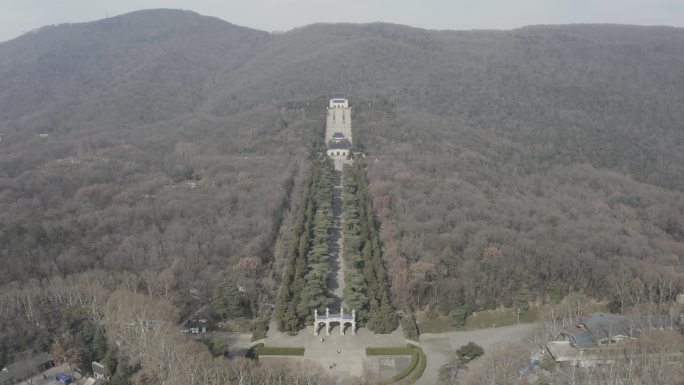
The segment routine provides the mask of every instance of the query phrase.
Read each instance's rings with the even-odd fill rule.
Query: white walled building
[[[343,97],[336,97],[330,100],[329,108],[349,108],[349,104],[347,99]]]
[[[343,157],[345,158],[349,156],[350,152],[351,152],[350,147],[348,144],[341,144],[333,143],[327,145],[327,155],[331,157]]]

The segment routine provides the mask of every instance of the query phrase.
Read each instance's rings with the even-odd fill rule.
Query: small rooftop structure
[[[335,132],[332,136],[332,140],[341,140],[345,139],[345,135],[343,133],[339,132]]]
[[[160,320],[150,320],[146,319],[141,321],[142,325],[147,328],[153,328],[157,327],[160,323]]]
[[[105,369],[104,365],[96,361],[94,361],[91,363],[93,375],[95,380],[104,380],[105,378]]]
[[[190,293],[191,297],[197,300],[199,300],[201,297],[200,291],[198,289],[194,288],[190,288],[189,291],[189,295]]]

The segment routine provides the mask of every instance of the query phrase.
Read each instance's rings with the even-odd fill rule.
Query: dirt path
[[[522,324],[510,326],[459,332],[435,333],[430,333],[422,334],[420,338],[420,344],[426,355],[427,363],[426,369],[422,377],[416,384],[419,385],[432,385],[437,383],[438,373],[439,369],[454,352],[461,346],[469,342],[473,342],[483,347],[486,352],[494,350],[498,347],[510,342],[521,342],[528,338],[534,331],[536,324]]]

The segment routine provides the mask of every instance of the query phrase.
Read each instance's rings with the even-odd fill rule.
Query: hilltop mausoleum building
[[[325,137],[327,149],[327,155],[334,158],[348,158],[351,154],[352,137],[351,126],[351,109],[349,106],[349,101],[342,95],[336,95],[330,100],[327,112],[326,129],[326,133]]]

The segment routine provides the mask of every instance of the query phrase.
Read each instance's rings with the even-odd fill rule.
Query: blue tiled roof
[[[345,143],[331,143],[326,147],[329,149],[337,150],[338,149],[349,149],[349,144]]]
[[[580,348],[589,348],[597,346],[597,344],[591,334],[587,330],[577,328],[573,328],[565,331],[566,334],[570,337],[573,344]]]
[[[332,136],[332,138],[341,139],[345,137],[345,135],[343,133],[339,132],[335,132]]]
[[[589,333],[585,332],[580,332],[582,333],[574,333],[574,335],[576,342],[579,347],[587,347],[596,346],[596,344],[593,338]]]
[[[659,314],[639,316],[622,316],[597,312],[590,315],[583,324],[587,330],[598,340],[603,340],[619,336],[633,337],[644,330],[650,330],[662,328],[672,328],[676,323],[675,319],[668,314]]]
[[[59,381],[65,383],[69,383],[73,381],[73,377],[69,375],[63,373],[59,373],[55,378]]]
[[[599,312],[595,312],[590,315],[584,323],[585,327],[599,340],[619,335],[628,335],[629,321],[623,317]]]

